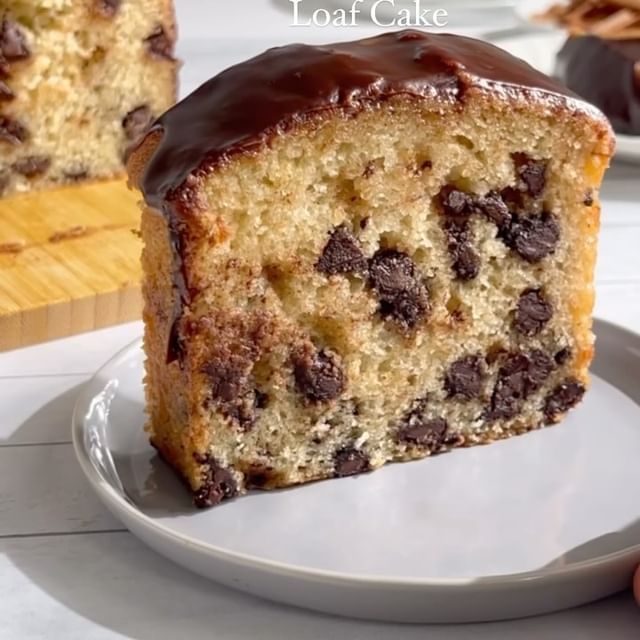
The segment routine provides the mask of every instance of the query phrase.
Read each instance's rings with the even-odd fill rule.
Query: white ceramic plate
[[[273,600],[342,615],[405,622],[465,622],[527,616],[574,606],[605,596],[630,585],[633,566],[640,562],[640,463],[640,336],[602,322],[597,323],[598,346],[593,385],[585,400],[562,425],[487,446],[456,451],[419,462],[392,465],[369,475],[321,482],[289,490],[251,494],[207,511],[195,511],[184,487],[151,449],[143,432],[142,354],[139,341],[124,350],[105,366],[83,390],[74,414],[74,443],[81,466],[106,506],[135,534],[162,555],[213,580]]]
[[[493,38],[494,43],[516,56],[523,59],[536,68],[549,75],[553,73],[556,55],[562,46],[566,38],[565,34],[557,31],[542,32],[522,35],[517,37]],[[640,163],[640,136],[633,136],[617,134],[616,157],[628,161]],[[540,4],[539,0],[531,0],[531,3],[525,1],[524,8],[532,3]]]

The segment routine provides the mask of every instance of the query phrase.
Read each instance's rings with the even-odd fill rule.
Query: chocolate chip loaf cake
[[[129,148],[157,116],[176,100],[176,62],[173,56],[175,29],[171,0],[4,0],[0,5],[0,196],[87,179],[111,177],[124,172],[123,160]]]
[[[159,119],[130,157],[130,179],[145,195],[143,218],[147,428],[155,448],[188,481],[198,506],[211,506],[254,487],[265,489],[366,472],[389,462],[421,458],[456,447],[487,443],[556,422],[584,396],[592,353],[593,273],[599,217],[598,189],[614,146],[609,124],[599,112],[528,66],[491,45],[460,37],[407,31],[347,44],[279,47],[218,75]]]

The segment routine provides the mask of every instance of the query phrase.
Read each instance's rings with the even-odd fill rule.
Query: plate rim
[[[142,337],[138,337],[118,351],[102,365],[84,385],[76,401],[72,416],[72,441],[77,460],[89,482],[100,498],[115,515],[123,512],[145,530],[167,541],[212,557],[217,560],[246,566],[262,571],[299,579],[331,581],[343,585],[359,584],[389,588],[403,588],[453,590],[480,584],[485,588],[500,587],[506,584],[517,585],[564,580],[584,572],[594,571],[611,564],[640,556],[640,543],[591,559],[583,560],[568,565],[537,569],[533,571],[461,578],[404,577],[380,575],[352,574],[335,571],[305,567],[230,550],[172,530],[141,511],[102,477],[91,460],[84,446],[84,415],[89,401],[97,397],[89,391],[103,373],[117,364],[120,359],[142,346]],[[594,318],[594,330],[599,326],[607,331],[620,333],[640,343],[640,334],[611,321]]]

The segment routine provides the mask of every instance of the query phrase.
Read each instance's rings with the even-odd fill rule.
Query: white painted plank
[[[625,281],[640,288],[640,250],[640,226],[617,225],[615,226],[603,226],[600,234],[598,259],[596,273],[596,283],[618,282]]]
[[[99,501],[82,473],[71,445],[46,445],[23,447],[0,447],[0,536],[15,535],[121,529],[122,525],[106,511]]]
[[[10,378],[2,380],[0,384],[0,446],[13,445],[71,442],[71,430],[70,421],[75,401],[81,387],[89,377],[83,375],[78,376],[22,378]]]
[[[633,331],[640,333],[640,286],[614,285],[605,285],[597,287],[595,315],[603,319],[625,327]]]
[[[532,619],[494,624],[436,627],[388,625],[334,618],[277,605],[225,589],[186,572],[148,550],[128,533],[0,540],[0,637],[27,640],[62,638],[69,640],[112,640],[118,638],[173,640],[177,638],[214,638],[218,640],[242,640],[257,638],[261,640],[326,640],[334,638],[342,640],[422,640],[427,637],[434,640],[495,640],[500,637],[515,640],[546,640],[560,637],[566,640],[594,640],[607,637],[622,640],[636,639],[640,621],[640,611],[625,594],[588,607]]]
[[[23,376],[48,375],[93,374],[111,356],[142,334],[142,325],[139,321],[83,334],[11,351],[0,354],[0,378]]]

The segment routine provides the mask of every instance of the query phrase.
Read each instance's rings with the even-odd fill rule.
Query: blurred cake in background
[[[129,148],[155,118],[175,101],[177,63],[173,55],[176,30],[171,0],[3,0],[0,4],[0,196],[91,179],[113,177],[123,172],[123,162]]]
[[[573,0],[572,2],[554,6],[540,18],[554,21],[568,30],[570,35],[557,57],[556,74],[569,88],[602,110],[608,117],[617,133],[640,136],[640,0]]]

